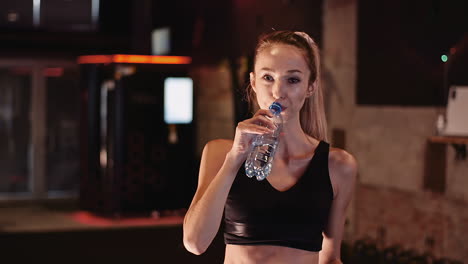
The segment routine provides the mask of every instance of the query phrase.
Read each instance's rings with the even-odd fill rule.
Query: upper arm
[[[340,263],[340,249],[343,236],[345,220],[346,218],[346,210],[352,198],[354,191],[357,173],[357,163],[353,156],[345,151],[340,149],[335,150],[330,152],[329,165],[330,179],[331,179],[334,191],[334,199],[331,208],[328,223],[323,233],[324,238],[320,255],[320,264],[329,263],[334,263],[331,261],[339,261],[336,263]]]
[[[203,150],[200,164],[197,189],[193,199],[192,204],[196,203],[203,195],[207,188],[222,166],[224,162],[226,155],[232,146],[232,140],[217,139],[208,142],[205,146]]]

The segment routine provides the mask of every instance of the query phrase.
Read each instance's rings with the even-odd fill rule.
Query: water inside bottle
[[[245,163],[246,175],[249,177],[253,177],[255,176],[258,181],[263,180],[270,174],[272,166],[272,162],[278,143],[277,139],[269,135],[267,136],[263,136],[262,135],[263,139],[255,141],[253,145],[253,149]],[[262,142],[262,145],[257,143]]]
[[[269,108],[274,115],[272,118],[276,128],[272,134],[265,134],[257,136],[254,140],[252,144],[253,148],[248,157],[245,163],[245,171],[247,176],[251,178],[255,176],[258,181],[264,180],[270,173],[272,168],[272,164],[273,160],[276,150],[278,144],[279,134],[282,128],[282,118],[280,114],[282,110],[282,106],[278,102],[274,102]]]

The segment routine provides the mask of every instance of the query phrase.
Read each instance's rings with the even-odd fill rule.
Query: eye
[[[273,77],[271,75],[265,74],[262,78],[267,81],[273,81]]]
[[[301,80],[298,78],[290,77],[292,78],[288,78],[288,83],[292,84],[299,83]]]

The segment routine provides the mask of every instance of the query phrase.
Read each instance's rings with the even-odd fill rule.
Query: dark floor
[[[181,225],[159,227],[155,226],[143,227],[134,227],[107,229],[97,229],[66,231],[44,232],[24,232],[0,233],[0,250],[1,254],[0,263],[223,263],[224,245],[221,236],[217,236],[207,252],[199,256],[194,255],[186,251],[182,243],[182,229]],[[1,260],[10,260],[5,262]]]
[[[209,249],[200,256],[193,255],[184,249],[182,241],[182,224],[183,216],[178,215],[154,217],[148,215],[138,217],[113,219],[96,216],[88,212],[78,210],[76,206],[68,204],[51,206],[47,204],[7,205],[0,204],[0,264],[19,263],[151,263],[222,263],[224,255],[224,245],[222,234],[218,234]]]

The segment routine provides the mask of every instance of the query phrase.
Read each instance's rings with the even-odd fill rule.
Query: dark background
[[[460,0],[447,0],[381,1],[359,0],[358,41],[359,46],[358,55],[358,66],[357,103],[363,105],[437,106],[445,105],[447,89],[446,85],[447,75],[466,67],[466,62],[456,67],[450,67],[449,63],[442,62],[441,58],[443,54],[450,55],[450,49],[462,41],[468,31],[468,20],[466,16],[468,9],[468,1]],[[464,74],[457,74],[457,78],[451,77],[450,83],[466,83],[466,76],[468,72]],[[459,47],[456,56],[467,52]]]

